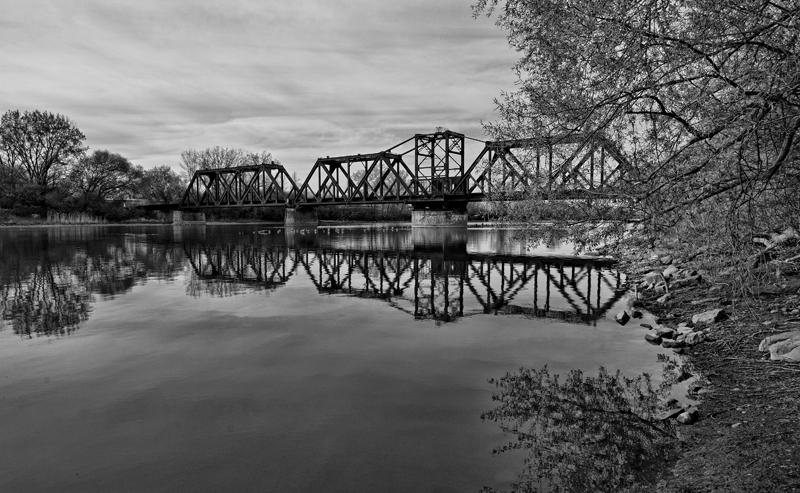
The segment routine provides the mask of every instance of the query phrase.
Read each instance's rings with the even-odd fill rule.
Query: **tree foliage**
[[[83,209],[86,210],[92,203],[103,202],[109,199],[118,199],[127,197],[137,180],[141,178],[141,169],[132,165],[127,159],[118,154],[112,153],[106,150],[96,150],[91,155],[83,157],[76,162],[69,172],[69,181],[79,197]]]
[[[169,166],[164,165],[152,168],[144,171],[143,176],[138,188],[139,196],[155,203],[175,203],[179,202],[186,187],[186,183],[184,179],[172,170]]]
[[[83,143],[85,136],[67,117],[49,112],[35,111],[21,113],[17,110],[8,110],[0,120],[0,163],[5,168],[21,170],[30,182],[41,187],[45,191],[52,189],[61,177],[69,164],[75,159],[82,155],[85,150]]]
[[[473,13],[497,14],[497,24],[508,31],[509,44],[522,54],[515,67],[519,88],[498,98],[499,120],[485,127],[493,138],[585,136],[587,140],[601,136],[613,140],[630,160],[624,182],[618,189],[618,210],[624,210],[626,219],[641,221],[657,230],[672,226],[688,216],[710,213],[734,230],[800,223],[797,194],[800,178],[798,159],[798,131],[800,127],[800,78],[798,44],[800,5],[797,1],[741,0],[478,0]],[[585,219],[594,220],[601,217],[591,207]]]

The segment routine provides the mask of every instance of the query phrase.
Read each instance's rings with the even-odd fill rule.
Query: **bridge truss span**
[[[550,199],[587,199],[616,196],[629,166],[622,153],[609,141],[601,136],[572,135],[557,137],[486,141],[473,162],[467,167],[465,159],[465,135],[447,130],[427,134],[418,134],[386,150],[373,153],[319,158],[301,185],[297,185],[283,166],[275,164],[196,171],[180,203],[180,209],[268,206],[291,207],[316,207],[326,205],[345,205],[403,203],[427,207],[437,204],[463,206],[468,202],[486,200],[519,200],[525,198]]]
[[[185,192],[180,203],[181,208],[201,209],[223,207],[282,206],[294,203],[297,197],[298,187],[281,164],[264,164],[263,165],[201,170],[196,171]]]
[[[571,135],[559,137],[488,141],[477,158],[465,172],[461,182],[456,187],[468,196],[515,199],[534,194],[543,199],[568,199],[598,197],[612,197],[629,167],[627,160],[611,142],[600,136]]]

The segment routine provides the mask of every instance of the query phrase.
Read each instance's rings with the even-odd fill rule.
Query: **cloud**
[[[440,125],[480,138],[480,121],[494,119],[494,97],[513,87],[514,76],[510,69],[517,57],[491,19],[472,19],[469,0],[372,2],[367,0],[328,2],[322,0],[270,1],[83,1],[7,0],[0,35],[0,67],[0,109],[40,109],[66,114],[83,130],[89,147],[117,152],[146,167],[165,164],[177,167],[181,150],[218,145],[270,151],[278,158],[299,170],[309,169],[318,156],[381,151],[419,132],[428,132]]]

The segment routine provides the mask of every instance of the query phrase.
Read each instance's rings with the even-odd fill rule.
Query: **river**
[[[524,452],[491,453],[513,438],[480,415],[495,405],[489,380],[528,366],[562,374],[577,368],[593,374],[601,366],[627,374],[658,373],[657,348],[647,344],[637,323],[620,326],[612,318],[623,302],[623,278],[612,265],[560,257],[571,249],[557,243],[532,249],[512,239],[513,231],[476,228],[454,234],[439,230],[425,232],[395,225],[287,231],[262,225],[191,225],[183,226],[109,226],[0,229],[0,492],[164,491],[324,492],[459,492],[508,487],[522,468]]]

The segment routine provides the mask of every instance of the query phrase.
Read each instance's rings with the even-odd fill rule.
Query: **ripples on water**
[[[198,491],[478,491],[482,486],[507,487],[521,468],[521,454],[490,455],[491,450],[505,440],[497,426],[477,419],[492,403],[489,379],[525,366],[595,370],[601,364],[633,373],[655,369],[655,350],[642,345],[640,331],[615,325],[607,314],[623,295],[621,275],[607,262],[563,257],[569,248],[558,244],[531,250],[503,230],[424,231],[401,228],[322,228],[312,231],[239,225],[231,226],[45,228],[0,231],[1,388],[0,447],[7,472],[0,480],[11,491]]]

